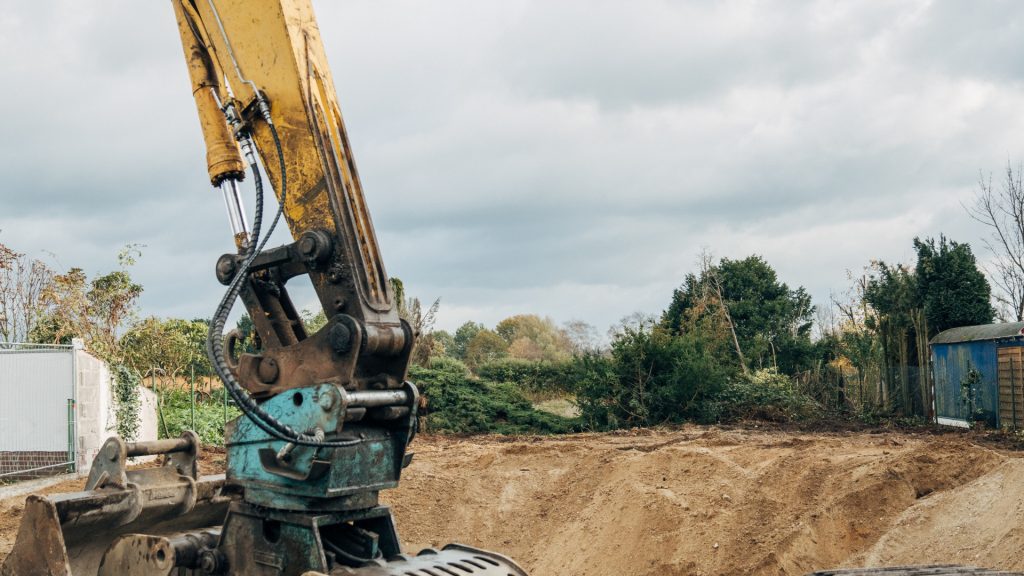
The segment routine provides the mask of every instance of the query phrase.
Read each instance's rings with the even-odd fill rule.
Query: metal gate
[[[56,474],[74,470],[76,428],[75,424],[76,380],[75,351],[74,346],[4,343],[0,343],[0,481]]]

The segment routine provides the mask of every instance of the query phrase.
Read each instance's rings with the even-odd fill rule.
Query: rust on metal
[[[29,496],[15,544],[0,570],[1,576],[89,576],[97,574],[155,574],[159,572],[110,571],[127,557],[142,558],[138,542],[120,541],[121,537],[130,534],[145,534],[152,547],[161,538],[187,533],[218,530],[225,517],[229,503],[238,496],[224,492],[224,475],[199,477],[197,473],[198,439],[189,431],[180,439],[131,444],[131,449],[117,437],[109,439],[95,458],[85,491],[47,496]],[[125,457],[129,454],[164,454],[163,466],[131,470],[126,469]],[[105,572],[100,571],[108,550],[116,550],[119,560],[112,560]],[[150,548],[154,567],[160,565],[158,548]]]

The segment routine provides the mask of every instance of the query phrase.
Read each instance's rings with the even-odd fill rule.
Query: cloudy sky
[[[1024,160],[1024,3],[1010,1],[966,2],[914,0],[881,2],[513,0],[320,0],[314,2],[388,270],[424,300],[442,299],[439,327],[451,329],[470,319],[492,324],[511,314],[533,312],[561,321],[581,318],[603,329],[631,311],[659,312],[704,246],[721,258],[762,254],[789,285],[804,285],[820,303],[847,286],[846,270],[859,270],[872,259],[911,261],[913,237],[943,233],[983,251],[980,228],[964,214],[980,176]],[[130,242],[146,245],[134,275],[144,284],[143,313],[164,316],[209,316],[221,291],[212,274],[214,260],[232,246],[220,197],[208,184],[201,141],[171,7],[167,1],[107,0],[101,2],[0,0],[0,227],[0,241],[64,269],[111,270],[119,247]]]

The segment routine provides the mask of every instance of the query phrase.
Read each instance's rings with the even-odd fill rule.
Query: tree
[[[843,389],[845,398],[856,409],[877,406],[880,401],[880,391],[877,385],[880,381],[880,365],[883,361],[881,343],[876,332],[870,327],[877,325],[877,313],[868,303],[865,297],[873,268],[869,267],[860,276],[847,272],[852,284],[843,297],[834,296],[832,301],[839,312],[839,317],[833,334],[837,348],[837,356],[830,361],[843,374],[848,368],[856,372],[856,386],[854,390]]]
[[[739,366],[745,375],[749,372],[742,346],[737,335],[736,327],[724,296],[719,270],[713,264],[713,258],[710,251],[704,249],[699,256],[700,275],[688,274],[684,282],[684,287],[674,291],[669,307],[662,315],[662,325],[678,334],[683,332],[683,324],[692,324],[698,317],[706,315],[720,318],[728,329]]]
[[[915,357],[920,358],[920,346],[921,334],[927,334],[927,328],[921,324],[925,316],[921,307],[916,275],[910,268],[902,264],[892,265],[879,261],[874,264],[864,292],[864,301],[873,308],[874,314],[867,319],[867,326],[874,331],[881,343],[884,375],[878,382],[877,397],[884,408],[896,407],[907,415],[914,412],[910,387],[909,369],[913,360],[911,350],[918,352]],[[927,410],[927,402],[923,402],[922,410]]]
[[[258,353],[262,347],[259,337],[252,319],[247,313],[243,313],[238,320],[235,328],[240,336],[236,351],[237,354],[245,353],[254,354]]]
[[[39,297],[45,309],[30,337],[37,342],[68,343],[75,337],[82,338],[90,351],[109,363],[120,363],[121,351],[118,344],[119,331],[134,318],[138,299],[144,289],[141,285],[134,282],[128,270],[135,263],[139,253],[138,245],[129,245],[118,254],[119,269],[89,280],[82,268],[72,268],[66,274],[56,275]]]
[[[810,337],[814,309],[810,297],[802,287],[792,289],[778,280],[776,273],[761,256],[754,255],[741,260],[722,259],[717,265],[705,265],[699,275],[689,274],[679,288],[675,290],[669,306],[662,315],[661,325],[675,334],[682,334],[686,325],[693,322],[693,314],[720,316],[731,334],[739,365],[745,372],[748,364],[777,367],[784,373],[793,373],[808,367],[813,353]]]
[[[193,318],[188,324],[185,330],[196,352],[193,357],[192,367],[196,376],[214,376],[215,374],[206,352],[206,344],[211,320],[207,318]],[[178,321],[186,322],[184,319]]]
[[[303,309],[300,313],[303,325],[308,335],[311,335],[324,327],[328,321],[325,312],[321,310],[315,313],[307,309]]]
[[[53,272],[40,260],[29,260],[26,256],[0,244],[0,342],[23,342],[28,340],[33,333],[43,311],[42,295],[48,288],[53,279]]]
[[[938,243],[932,238],[922,240],[915,237],[914,246],[917,255],[916,274],[918,299],[925,312],[930,332],[934,334],[950,328],[990,323],[995,315],[991,303],[991,287],[979,267],[969,245],[958,243],[941,235]]]
[[[121,339],[120,344],[125,364],[140,374],[144,374],[155,368],[170,379],[188,374],[193,368],[198,375],[208,375],[212,372],[205,351],[205,344],[208,325],[204,320],[189,320],[170,318],[162,320],[155,317],[148,317],[132,326]]]
[[[397,278],[390,278],[391,283],[398,309],[399,316],[408,322],[414,334],[415,342],[411,355],[411,361],[415,364],[422,366],[427,366],[435,350],[435,342],[432,334],[441,300],[437,298],[429,308],[424,309],[419,299],[414,297],[406,297],[403,282]]]
[[[531,314],[524,314],[507,318],[498,323],[495,330],[508,346],[508,352],[511,357],[533,361],[560,361],[568,359],[571,354],[571,345],[565,333],[549,318],[544,318]]]
[[[586,353],[599,351],[602,345],[598,331],[596,327],[582,320],[575,319],[569,321],[564,324],[562,330],[568,342],[571,353],[575,356],[579,356]]]
[[[487,329],[483,329],[476,332],[466,345],[464,361],[472,370],[484,364],[508,356],[508,345],[504,339],[495,332]]]
[[[998,190],[993,186],[991,176],[986,183],[984,178],[979,178],[979,188],[972,206],[966,208],[971,217],[988,227],[990,234],[985,241],[986,247],[994,257],[990,277],[998,290],[997,301],[1010,310],[1012,316],[1018,321],[1024,321],[1024,184],[1020,165],[1016,171],[1008,163],[1002,187]]]
[[[453,337],[451,356],[461,360],[466,360],[467,347],[470,341],[480,332],[486,329],[482,323],[478,323],[471,321],[467,321],[458,328]]]
[[[655,315],[639,311],[635,311],[619,319],[617,324],[613,325],[609,328],[607,333],[610,340],[614,341],[629,330],[647,330],[658,322]]]
[[[454,341],[454,337],[447,330],[438,330],[433,332],[434,348],[434,354],[437,356],[444,356],[453,357]]]

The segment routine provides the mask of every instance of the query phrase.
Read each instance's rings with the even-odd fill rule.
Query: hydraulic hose
[[[253,223],[253,235],[250,247],[214,313],[209,330],[206,343],[207,353],[212,365],[234,402],[255,425],[274,438],[297,445],[333,448],[357,445],[362,440],[324,441],[322,434],[302,433],[279,421],[263,409],[249,393],[239,383],[230,370],[225,358],[223,331],[232,308],[249,276],[249,270],[255,258],[264,248],[282,216],[287,192],[287,176],[283,149],[276,127],[271,118],[266,100],[260,95],[258,99],[260,109],[271,133],[276,150],[281,176],[279,207],[265,235],[261,233],[264,198],[263,181],[254,158],[249,158],[256,188],[256,212]],[[251,145],[247,147],[247,157],[251,155]]]

